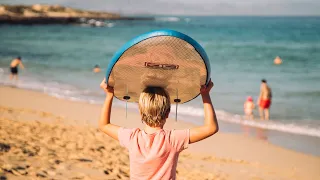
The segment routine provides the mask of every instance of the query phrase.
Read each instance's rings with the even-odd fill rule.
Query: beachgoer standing
[[[10,80],[14,79],[17,80],[18,80],[18,66],[19,66],[23,69],[25,68],[22,62],[22,61],[21,57],[16,57],[18,58],[13,59],[10,64],[10,72],[11,72],[10,76]]]
[[[257,104],[259,105],[259,109],[260,117],[262,120],[269,120],[269,110],[271,103],[272,95],[271,88],[267,85],[267,81],[264,79],[262,79],[261,82],[259,98],[258,97]]]

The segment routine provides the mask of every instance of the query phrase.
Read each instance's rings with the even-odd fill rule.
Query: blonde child
[[[244,112],[247,120],[248,119],[252,120],[254,119],[253,110],[255,107],[254,102],[253,104],[253,99],[250,95],[248,98],[247,96],[247,99],[244,104]]]
[[[110,118],[112,103],[114,92],[113,88],[107,86],[104,79],[100,85],[100,87],[106,92],[106,98],[103,106],[99,123],[99,129],[111,137],[120,142],[120,144],[129,150],[130,166],[130,179],[176,179],[176,170],[179,153],[188,147],[188,144],[194,143],[202,140],[218,132],[218,125],[215,113],[209,93],[214,84],[210,81],[208,85],[201,87],[200,92],[204,106],[204,124],[205,125],[189,129],[181,130],[167,130],[163,129],[170,111],[170,100],[168,94],[163,88],[155,87],[148,87],[140,94],[139,103],[139,109],[142,121],[145,125],[144,129],[142,130],[138,128],[129,129],[115,125],[110,123]]]

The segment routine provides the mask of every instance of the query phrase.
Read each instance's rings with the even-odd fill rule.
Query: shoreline
[[[220,131],[239,135],[243,135],[261,140],[266,141],[284,148],[293,150],[299,152],[305,153],[313,155],[320,157],[320,152],[316,150],[320,145],[320,138],[317,136],[295,133],[285,131],[281,131],[271,128],[271,129],[262,122],[258,120],[252,121],[245,120],[237,121],[231,121],[227,118],[234,118],[232,117],[224,117],[223,121],[219,116],[219,110],[215,109],[218,116],[220,127]],[[32,89],[25,87],[16,87],[15,85],[11,85],[7,83],[0,83],[0,86],[9,87],[35,92],[47,95],[58,99],[70,101],[75,102],[86,103],[99,106],[102,105],[103,101],[90,101],[83,99],[78,99],[74,97],[68,98],[64,96],[58,96],[55,94],[38,89]],[[182,113],[178,113],[178,121],[191,124],[192,125],[201,125],[203,117],[188,115]],[[113,108],[121,109],[125,109],[124,103],[119,101],[116,98],[113,104]],[[128,112],[131,111],[131,113],[138,113],[136,103],[128,103]],[[175,119],[175,112],[171,112],[168,119]],[[195,123],[194,119],[200,119],[199,123]]]
[[[320,147],[320,132],[319,125],[313,126],[313,124],[305,123],[302,119],[302,121],[286,119],[272,119],[269,121],[261,121],[256,113],[256,119],[252,121],[250,120],[246,120],[242,114],[237,114],[237,112],[229,111],[222,109],[216,108],[216,114],[221,122],[229,125],[238,127],[234,132],[239,133],[242,126],[246,126],[258,129],[262,129],[279,134],[298,136],[314,139],[319,139],[318,144]],[[24,74],[24,77],[15,85],[12,84],[6,76],[10,76],[6,68],[0,67],[4,71],[0,75],[0,85],[7,86],[16,86],[20,88],[34,91],[47,94],[60,99],[85,102],[92,104],[103,104],[103,97],[101,93],[95,89],[91,91],[86,87],[81,87],[69,84],[66,82],[59,83],[58,81],[51,81],[61,87],[58,88],[54,85],[47,83],[49,81],[38,81],[38,77],[34,77],[33,74]],[[178,117],[181,117],[184,121],[199,125],[202,123],[203,113],[203,109],[197,105],[194,106],[193,102],[181,104],[178,109]],[[138,109],[135,103],[128,103],[128,109]],[[118,100],[113,103],[119,107],[125,107],[123,102]],[[316,155],[320,156],[320,152],[315,152]],[[176,105],[172,104],[172,109],[174,109]],[[176,114],[172,110],[170,115]],[[76,94],[70,96],[70,92]],[[195,102],[201,99],[195,99]],[[28,80],[24,78],[28,76]],[[312,119],[316,121],[318,119]],[[286,146],[290,148],[290,145]]]
[[[272,129],[268,129],[268,127],[260,127],[258,123],[264,123],[259,121],[238,121],[234,122],[227,119],[220,120],[222,119],[218,117],[220,128],[220,132],[234,134],[248,137],[267,142],[287,149],[320,157],[320,151],[317,151],[317,149],[320,145],[320,137],[310,135],[293,133],[285,131],[280,131]],[[31,89],[23,87],[16,87],[5,83],[3,84],[0,83],[0,86],[30,91],[43,94],[60,100],[83,103],[92,105],[97,106],[101,106],[103,102],[94,102],[88,101],[84,99],[71,98],[67,98],[64,96],[56,96],[56,94],[52,94],[43,91],[39,89]],[[184,114],[178,113],[178,122],[189,124],[191,126],[198,125],[202,124],[202,117],[196,116],[192,116]],[[138,114],[136,104],[132,103],[128,103],[128,114]],[[113,104],[113,108],[118,109],[124,109],[125,107],[123,102],[118,102],[116,98]],[[175,123],[175,112],[171,112],[168,119],[172,119]],[[201,120],[201,122],[196,124],[195,119]],[[217,114],[219,114],[219,110],[216,110]],[[251,126],[253,125],[257,125],[259,126]],[[130,118],[130,116],[127,117]]]
[[[218,170],[227,175],[225,179],[235,179],[238,177],[245,179],[251,178],[252,172],[257,177],[269,179],[279,179],[278,177],[283,177],[281,179],[317,179],[320,175],[317,168],[320,164],[320,157],[315,156],[289,150],[258,139],[237,134],[219,132],[218,134],[198,143],[191,144],[188,149],[181,154],[183,164],[179,163],[178,167],[188,168],[190,164],[194,164],[193,169],[201,168],[206,172],[212,172],[212,169]],[[83,102],[76,102],[55,98],[42,93],[29,90],[0,86],[0,93],[1,119],[9,118],[24,122],[35,120],[46,122],[45,118],[52,117],[60,117],[61,120],[66,119],[72,120],[74,127],[80,127],[84,124],[85,126],[96,127],[100,113],[101,105],[96,105]],[[124,117],[124,108],[113,108],[111,118],[113,123],[130,128],[131,127],[143,127],[139,120],[139,114],[128,110],[128,117],[129,121]],[[176,122],[172,119],[168,119],[165,129],[180,129],[194,127],[194,125],[180,121]],[[28,112],[39,112],[35,119],[35,115],[28,115]],[[63,124],[68,124],[67,121],[62,121]],[[112,141],[113,145],[119,143]]]

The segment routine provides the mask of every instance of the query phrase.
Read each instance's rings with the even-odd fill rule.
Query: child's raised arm
[[[199,127],[190,129],[190,136],[189,143],[193,143],[204,139],[216,133],[219,129],[217,120],[216,116],[211,100],[209,93],[213,85],[212,81],[210,80],[209,84],[206,86],[202,86],[200,92],[202,97],[204,108],[204,125]]]
[[[118,140],[118,131],[120,127],[116,125],[111,124],[110,121],[111,112],[112,102],[114,94],[114,89],[106,84],[106,79],[105,79],[101,82],[100,86],[104,91],[106,94],[106,98],[101,112],[101,116],[99,122],[99,130],[105,133],[115,139]]]

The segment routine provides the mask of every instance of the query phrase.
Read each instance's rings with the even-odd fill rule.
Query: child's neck
[[[147,134],[151,134],[161,129],[163,129],[163,126],[159,127],[151,127],[145,124],[144,130]]]

